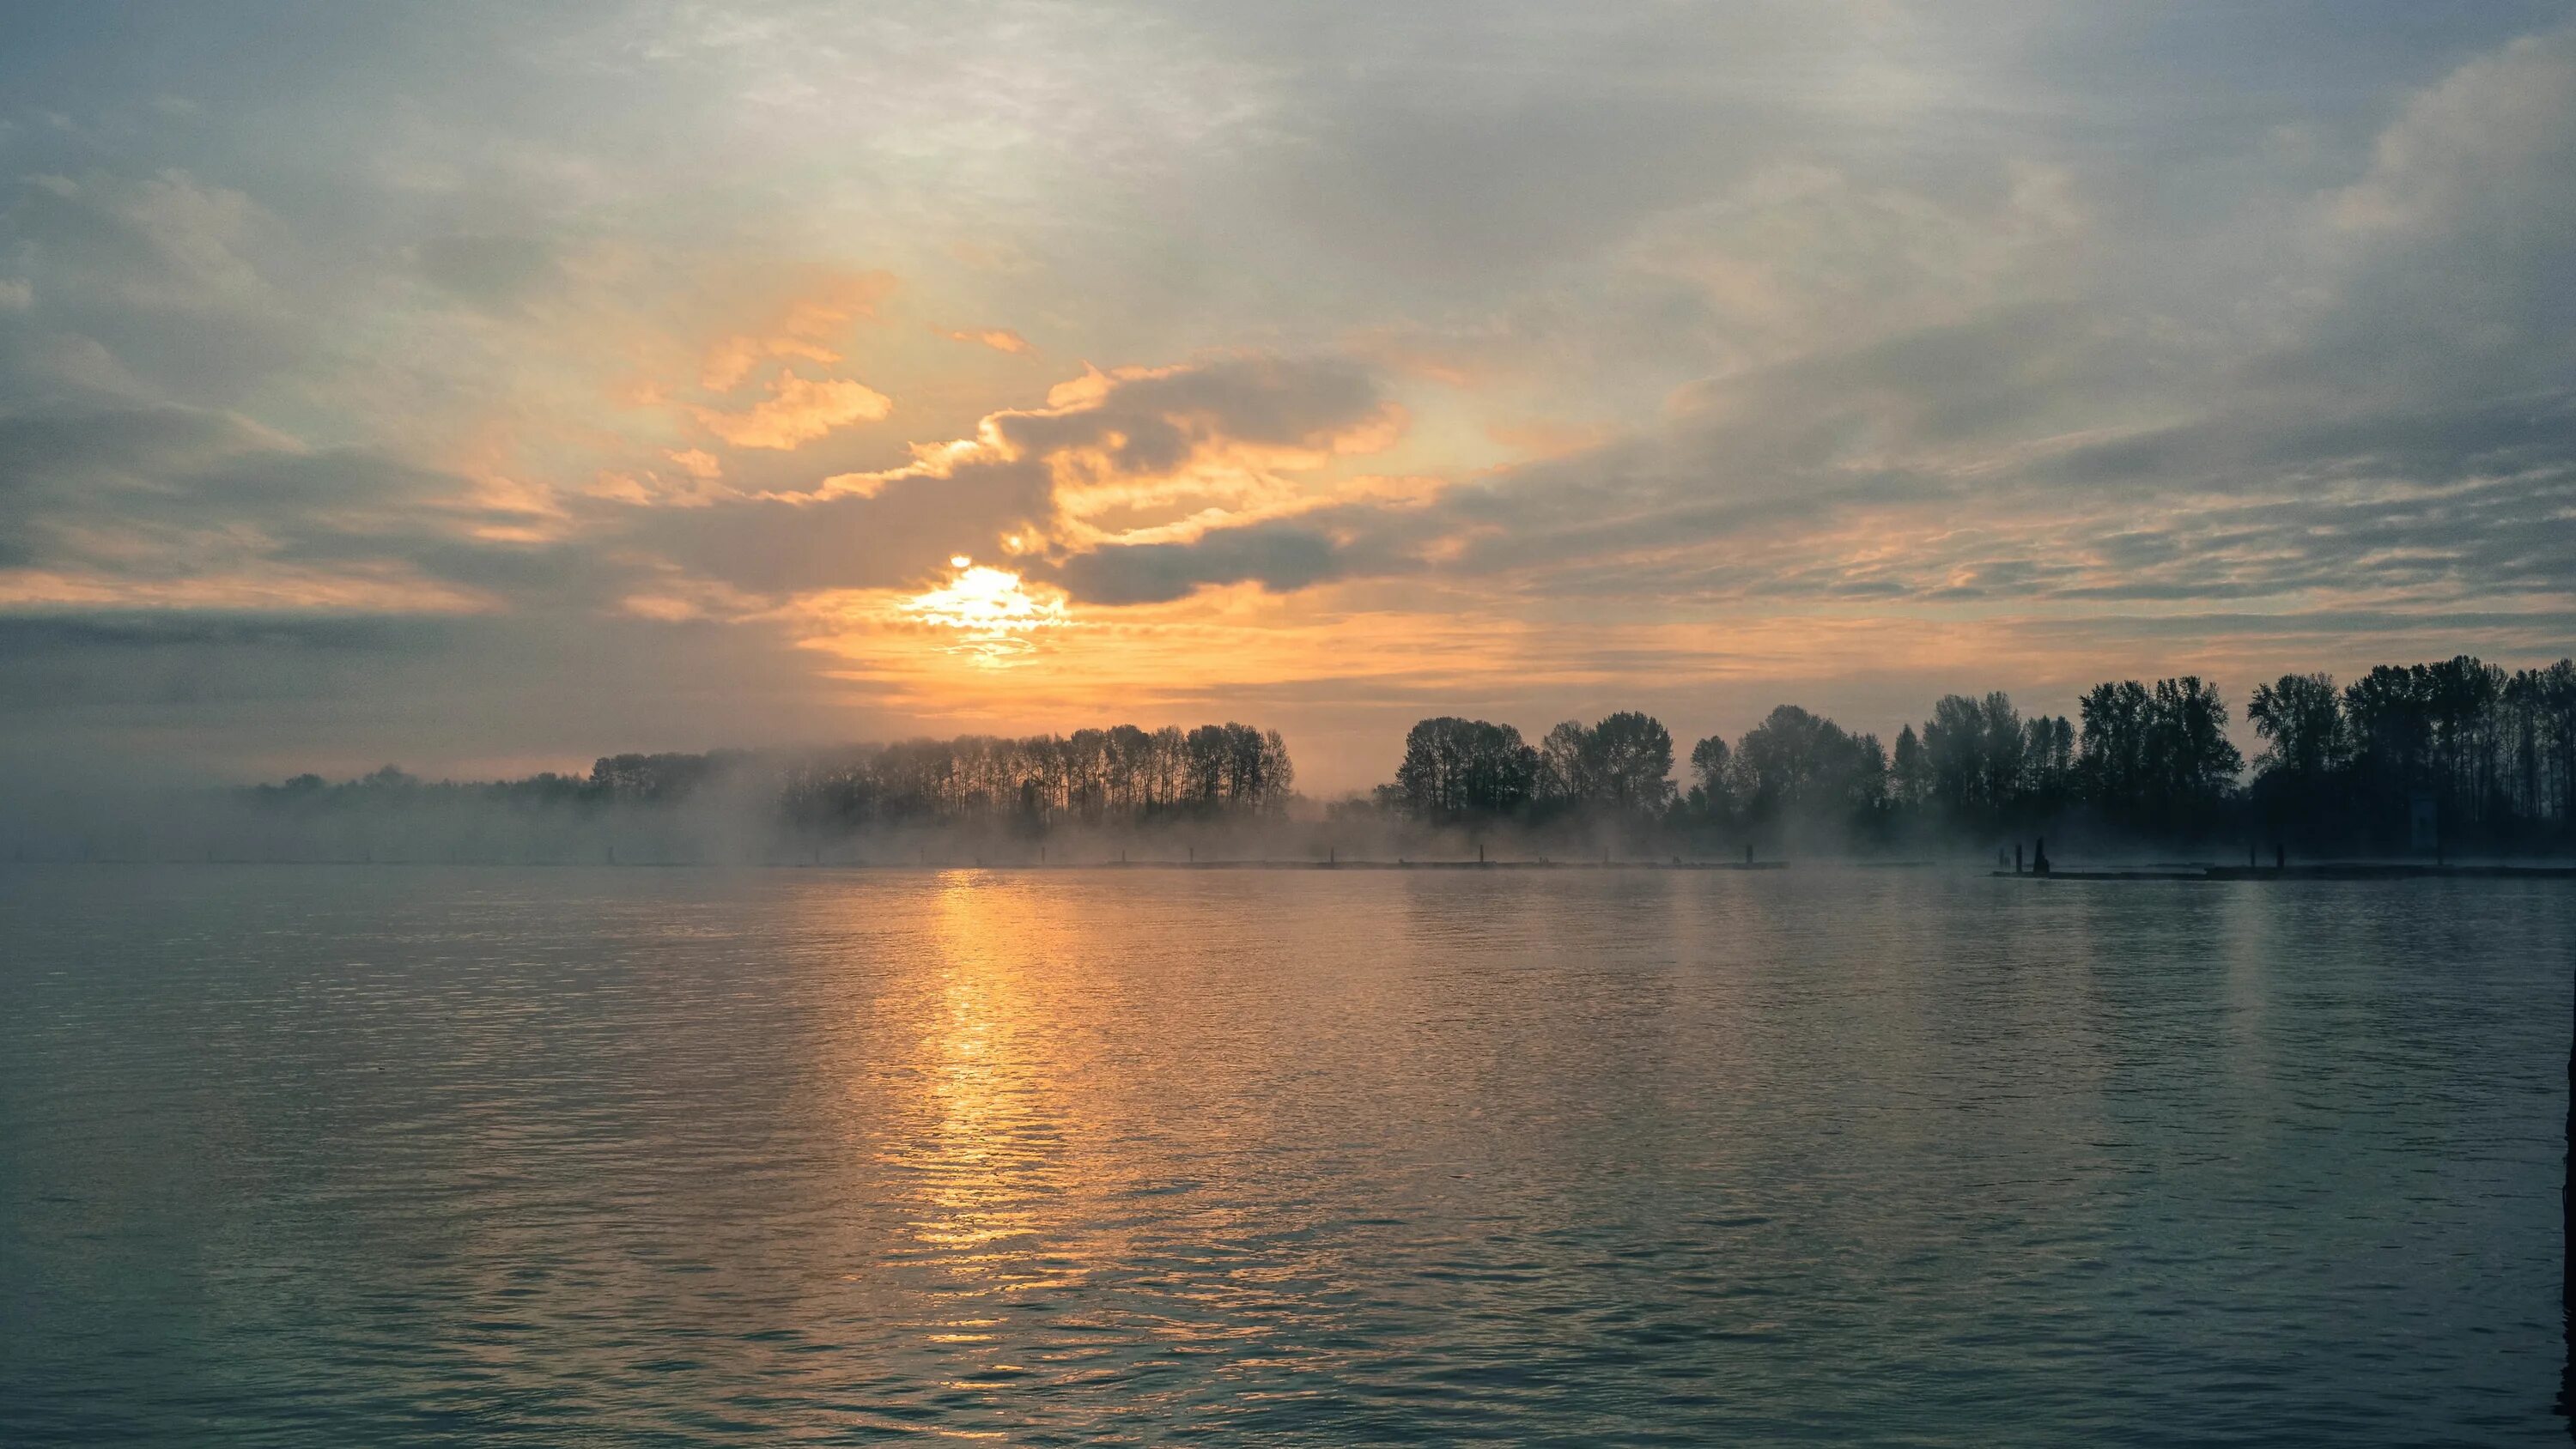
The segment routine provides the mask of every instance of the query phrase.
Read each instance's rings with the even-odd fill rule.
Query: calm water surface
[[[2558,1236],[2576,893],[2563,883],[2036,884],[1933,872],[1237,874],[98,867],[0,870],[0,1443],[842,1443],[929,1432],[1010,1442],[2061,1443],[2562,1443]]]

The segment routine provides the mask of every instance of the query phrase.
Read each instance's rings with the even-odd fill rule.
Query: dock
[[[2047,874],[1998,870],[1989,872],[1994,877],[2039,880],[2111,881],[2380,881],[2426,879],[2533,879],[2576,880],[2576,866],[2454,865],[2391,863],[2324,863],[2276,867],[2230,865],[2129,870],[2054,870]]]

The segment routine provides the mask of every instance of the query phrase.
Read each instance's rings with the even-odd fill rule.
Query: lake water
[[[2559,1238],[2576,894],[2565,882],[2038,883],[1932,871],[1210,873],[19,867],[0,870],[0,1443],[847,1443],[928,1431],[1013,1442],[2498,1444],[2560,1440]]]

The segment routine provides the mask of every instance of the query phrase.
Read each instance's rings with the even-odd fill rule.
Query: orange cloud
[[[716,580],[692,577],[665,566],[659,570],[660,577],[619,599],[616,611],[632,617],[671,623],[707,620],[747,622],[764,616],[774,608],[774,603]]]
[[[979,344],[1007,354],[1025,354],[1034,350],[1033,345],[1017,332],[1009,329],[989,329],[985,330],[943,330],[939,334],[955,341]]]
[[[603,470],[581,492],[587,497],[639,507],[701,508],[745,497],[742,493],[722,483],[719,479],[691,474],[675,479],[650,470],[632,473]]]
[[[988,413],[970,438],[913,447],[914,463],[884,472],[833,475],[808,492],[767,495],[789,503],[875,497],[907,479],[962,479],[977,470],[1022,470],[1042,479],[1052,518],[1014,552],[1036,552],[1049,542],[1079,548],[1134,534],[1241,523],[1307,508],[1345,486],[1332,473],[1339,460],[1392,447],[1409,422],[1405,410],[1381,395],[1365,371],[1337,362],[1235,355],[1158,368],[1092,369],[1050,388],[1043,407]]]
[[[744,412],[732,413],[701,407],[690,409],[702,425],[721,439],[738,447],[790,450],[852,423],[882,419],[892,410],[891,398],[857,381],[844,379],[805,379],[784,368],[771,385],[771,396]]]
[[[0,606],[75,607],[137,609],[279,611],[342,611],[356,613],[486,613],[500,608],[498,599],[426,577],[400,566],[356,564],[338,570],[278,564],[262,564],[250,568],[155,580],[89,570],[0,570]]]
[[[762,360],[773,357],[799,358],[829,366],[844,360],[832,343],[852,322],[874,318],[877,304],[894,289],[894,277],[881,271],[832,279],[818,293],[786,303],[767,327],[722,338],[707,349],[701,369],[701,384],[709,393],[729,393],[741,385]]]
[[[674,464],[693,477],[709,481],[719,479],[722,475],[721,463],[715,457],[700,449],[666,451],[666,455]]]

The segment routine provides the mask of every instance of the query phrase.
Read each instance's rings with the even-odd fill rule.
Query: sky
[[[2064,712],[2096,680],[2199,672],[2236,700],[2277,674],[2475,653],[2517,667],[2576,649],[2576,9],[2508,1],[2228,5],[788,4],[334,4],[8,4],[0,56],[0,773],[251,779],[397,763],[433,777],[579,767],[599,753],[1238,719],[1284,731],[1311,794],[1385,779],[1414,718],[1454,712],[1521,726],[1647,708],[1681,739],[1741,731],[1786,700],[1887,735],[1943,693],[2008,689],[2026,711]]]

